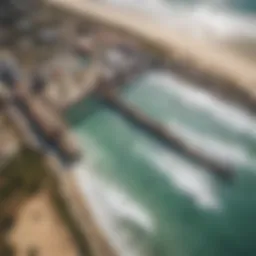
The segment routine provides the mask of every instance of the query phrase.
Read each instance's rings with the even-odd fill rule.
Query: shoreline
[[[78,185],[75,181],[75,175],[76,167],[79,162],[78,160],[70,166],[64,166],[56,154],[49,152],[43,152],[43,148],[38,144],[38,140],[31,128],[26,122],[26,118],[23,114],[18,112],[13,106],[7,105],[5,109],[5,113],[7,116],[13,123],[23,143],[31,150],[40,154],[44,163],[49,169],[48,175],[51,181],[54,183],[53,187],[53,196],[55,196],[55,203],[65,214],[69,223],[65,223],[72,226],[73,230],[77,235],[79,242],[82,246],[80,247],[85,247],[89,246],[92,255],[101,256],[113,256],[118,255],[112,247],[103,231],[93,215],[90,204],[86,197],[82,195],[82,193]],[[76,140],[69,136],[70,134],[68,130],[66,136],[67,140],[76,143]],[[45,118],[53,117],[54,113],[52,112],[48,114]]]
[[[92,255],[101,256],[118,256],[117,251],[113,247],[110,242],[107,236],[98,223],[94,215],[88,198],[84,196],[76,181],[76,171],[74,167],[64,173],[60,166],[55,157],[48,155],[45,160],[54,172],[53,174],[57,179],[57,190],[60,195],[64,200],[65,208],[67,208],[68,214],[72,218],[75,225],[75,229],[78,229],[81,233],[84,239],[83,240],[89,242],[89,246],[92,252]]]
[[[168,27],[155,22],[146,15],[139,15],[135,12],[115,7],[102,3],[97,3],[90,1],[83,2],[79,0],[69,1],[71,0],[46,0],[46,4],[58,10],[65,11],[81,17],[85,20],[91,21],[130,35],[138,39],[153,50],[158,51],[159,55],[163,56],[170,65],[177,65],[182,73],[193,79],[201,81],[202,87],[209,87],[210,90],[217,93],[222,92],[228,97],[232,94],[232,98],[236,99],[239,102],[241,102],[254,112],[256,111],[256,75],[255,71],[256,67],[255,63],[249,61],[223,46],[199,41],[182,35]]]
[[[47,0],[48,2],[66,4],[66,8],[72,5],[75,6],[74,12],[78,12],[79,16],[87,13],[86,19],[92,20],[96,23],[105,23],[106,27],[112,27],[121,32],[126,31],[135,37],[149,43],[150,48],[157,48],[161,53],[165,53],[169,60],[174,60],[180,63],[185,63],[185,68],[194,70],[205,73],[206,75],[211,74],[211,79],[215,79],[219,77],[231,83],[230,87],[236,85],[241,90],[249,94],[250,98],[253,102],[256,98],[254,92],[255,86],[253,85],[256,80],[256,76],[254,66],[246,62],[239,63],[237,58],[232,55],[224,54],[220,52],[215,56],[216,49],[211,51],[207,48],[202,47],[202,53],[194,52],[195,47],[200,49],[201,44],[188,41],[176,34],[165,30],[165,28],[159,29],[159,24],[154,24],[150,22],[144,26],[138,26],[138,21],[143,23],[148,22],[146,17],[139,17],[135,15],[134,22],[126,18],[129,12],[117,13],[115,9],[110,7],[101,6],[96,3],[88,2],[83,4],[84,8],[78,8],[81,3],[79,0],[73,0],[73,4],[67,0]],[[51,160],[46,155],[45,163],[47,161],[56,176],[62,193],[69,212],[71,213],[78,229],[82,231],[85,240],[90,240],[90,245],[96,255],[105,255],[103,256],[118,255],[110,243],[96,219],[91,209],[91,205],[87,197],[83,195],[75,179],[75,169],[66,170],[54,162],[59,160],[54,156],[54,161],[50,164]],[[26,139],[32,134],[25,128],[20,132],[24,134]],[[33,138],[29,138],[26,142],[30,145]],[[243,72],[248,75],[245,79],[243,76]]]

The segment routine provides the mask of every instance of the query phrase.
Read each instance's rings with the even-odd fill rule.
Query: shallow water
[[[256,189],[256,121],[242,110],[215,99],[206,92],[193,89],[181,79],[163,72],[152,72],[141,77],[120,93],[121,97],[126,101],[137,106],[153,118],[168,126],[177,128],[179,134],[208,154],[220,160],[226,160],[234,165],[235,178],[233,183],[227,184],[200,166],[178,154],[174,150],[167,148],[153,137],[136,127],[124,118],[95,99],[91,98],[70,109],[66,116],[84,149],[86,159],[77,166],[77,180],[85,194],[89,197],[93,209],[98,220],[112,242],[121,255],[142,255],[149,256],[182,255],[187,256],[214,255],[255,255],[256,247],[254,240],[256,233],[252,227],[256,210],[256,201],[253,196]]]

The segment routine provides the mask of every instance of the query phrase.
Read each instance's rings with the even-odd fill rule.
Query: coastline
[[[14,107],[7,104],[5,107],[5,114],[13,123],[13,125],[23,143],[31,150],[40,154],[44,163],[48,169],[49,168],[48,176],[53,184],[51,185],[54,202],[60,212],[65,212],[67,224],[72,227],[76,237],[79,241],[78,242],[84,251],[89,249],[90,254],[92,250],[92,255],[101,256],[113,256],[117,255],[95,219],[93,213],[90,209],[90,204],[82,194],[75,181],[75,168],[79,161],[74,163],[72,166],[68,167],[63,166],[55,153],[43,152],[43,151],[38,139],[26,121],[26,118]],[[58,120],[50,119],[55,116],[53,111],[51,112],[44,112],[43,116],[38,111],[38,115],[45,118],[44,121],[45,128],[49,129],[49,121],[47,124],[47,119],[50,120],[57,122],[62,122],[62,117]],[[66,131],[63,141],[67,141],[68,148],[72,147],[72,144],[77,142],[65,127],[61,128]],[[40,109],[43,109],[42,104]]]
[[[226,53],[224,53],[222,57],[220,52],[217,57],[214,54],[215,49],[211,52],[207,53],[207,50],[199,55],[192,50],[199,47],[196,42],[190,45],[180,37],[175,35],[171,35],[166,38],[165,30],[155,33],[157,29],[158,25],[153,23],[148,25],[148,29],[144,27],[140,28],[136,22],[140,20],[143,22],[147,21],[142,17],[136,17],[132,26],[121,23],[115,25],[117,29],[122,29],[130,31],[131,34],[133,34],[132,30],[135,29],[135,36],[139,37],[153,45],[167,53],[169,58],[176,58],[182,62],[186,61],[188,57],[188,64],[191,68],[195,62],[196,66],[195,69],[198,71],[203,70],[203,72],[209,73],[213,72],[213,76],[217,75],[226,76],[236,83],[235,79],[239,77],[238,84],[245,84],[245,91],[249,93],[254,92],[255,87],[250,83],[256,81],[256,76],[252,70],[254,70],[252,65],[246,62],[244,65],[237,62],[239,64],[234,68],[232,67],[233,63],[230,67],[227,63],[232,63],[232,56],[226,60],[225,59]],[[85,238],[90,240],[90,242],[96,255],[116,255],[116,251],[112,248],[100,227],[97,223],[90,208],[90,204],[87,199],[83,196],[74,179],[74,175],[75,170],[66,170],[60,169],[57,180],[60,182],[61,190],[65,196],[65,201],[68,202],[69,210],[73,214],[75,222],[77,220],[77,226],[80,226]],[[243,80],[242,70],[246,70],[247,64],[249,68],[248,77]],[[97,8],[95,10],[89,8],[92,12],[93,20],[98,15]],[[240,70],[240,65],[242,65],[241,72],[236,73],[236,67]],[[220,66],[215,70],[215,64],[219,61]],[[113,17],[117,16],[118,19],[123,15],[116,13]],[[111,22],[112,17],[107,23],[110,26],[114,26]],[[64,2],[64,0],[53,0],[56,2]],[[224,67],[223,71],[221,66],[228,67],[227,71]],[[102,15],[101,10],[99,7],[99,15]],[[113,12],[110,11],[108,15],[112,16]],[[127,16],[120,20],[126,21]],[[94,2],[91,6],[98,6]],[[60,167],[53,166],[53,170]],[[251,95],[255,100],[256,95]],[[225,61],[223,63],[219,60],[225,60]],[[74,1],[75,3],[79,1]]]
[[[215,83],[213,90],[231,90],[232,94],[236,94],[236,98],[244,98],[244,102],[249,101],[254,105],[256,98],[256,77],[255,70],[256,66],[254,62],[240,57],[232,51],[228,51],[227,48],[200,41],[184,36],[164,25],[153,21],[147,15],[143,15],[125,10],[102,3],[97,3],[90,1],[83,2],[79,0],[70,1],[68,0],[46,0],[46,3],[55,8],[68,11],[85,19],[114,28],[121,32],[125,32],[140,39],[154,49],[165,55],[168,61],[174,61],[197,76],[201,75],[211,80]],[[256,108],[256,106],[253,106],[253,112]]]
[[[93,254],[97,256],[117,256],[117,252],[115,250],[109,242],[106,236],[103,231],[98,224],[90,208],[90,204],[84,196],[78,186],[76,180],[74,166],[70,170],[66,170],[64,174],[62,168],[55,157],[49,155],[44,159],[53,171],[53,178],[56,178],[57,182],[56,184],[57,188],[57,192],[64,200],[65,207],[68,212],[68,214],[72,219],[75,225],[75,229],[78,229],[80,234],[84,237],[82,239],[85,243],[89,242],[89,246]]]

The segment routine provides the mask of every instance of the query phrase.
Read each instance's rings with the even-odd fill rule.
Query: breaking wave
[[[252,13],[242,12],[238,9],[239,5],[235,6],[234,1],[216,0],[173,1],[155,0],[103,0],[106,2],[127,8],[145,12],[157,20],[162,21],[183,31],[199,37],[206,37],[223,39],[238,38],[244,37],[250,39],[256,39],[256,18]]]
[[[166,72],[159,72],[155,73],[151,73],[146,79],[145,83],[148,86],[153,86],[157,85],[166,93],[175,97],[178,98],[181,103],[186,106],[190,109],[194,109],[197,111],[201,111],[206,113],[216,120],[219,124],[224,125],[229,129],[233,130],[240,133],[254,135],[252,136],[256,137],[256,121],[255,117],[251,115],[244,110],[238,107],[229,104],[215,97],[208,92],[191,86],[188,82],[178,77],[174,74],[170,74]]]
[[[165,176],[169,179],[170,183],[177,187],[181,192],[194,199],[195,203],[202,208],[219,211],[222,207],[217,192],[217,188],[215,188],[214,183],[209,175],[205,171],[201,170],[198,166],[194,166],[188,163],[182,159],[177,155],[166,151],[160,148],[153,150],[143,146],[139,144],[136,148],[138,154],[140,154],[158,170],[161,174]]]
[[[97,175],[97,171],[92,168],[88,163],[88,159],[78,163],[75,169],[75,175],[77,183],[85,197],[88,201],[93,212],[97,222],[107,237],[110,243],[117,250],[118,255],[127,256],[132,256],[139,255],[140,245],[139,241],[134,241],[133,238],[134,233],[130,229],[125,223],[132,224],[132,226],[136,226],[136,230],[140,230],[148,235],[154,232],[154,224],[151,218],[145,210],[132,198],[116,185],[108,182],[102,176]]]

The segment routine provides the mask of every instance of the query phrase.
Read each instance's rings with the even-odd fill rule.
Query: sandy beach
[[[244,90],[250,93],[252,97],[256,97],[256,82],[255,63],[249,61],[240,57],[231,51],[229,52],[226,48],[199,41],[182,35],[166,26],[162,24],[158,24],[148,17],[140,13],[133,12],[108,5],[100,2],[73,0],[47,0],[48,3],[59,8],[65,9],[78,15],[82,15],[89,19],[97,21],[126,32],[140,38],[161,50],[171,59],[176,59],[186,64],[197,71],[217,78],[223,78],[231,82],[240,89]]]

